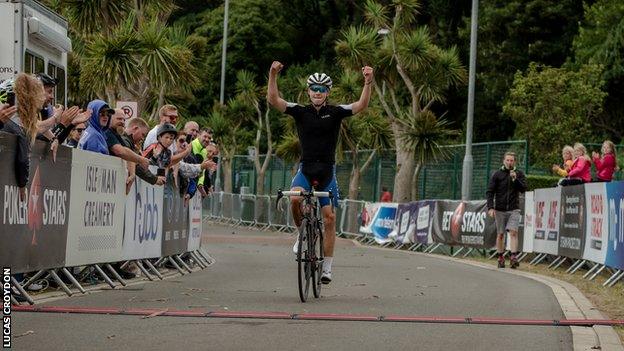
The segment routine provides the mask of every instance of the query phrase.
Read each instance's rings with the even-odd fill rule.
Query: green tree
[[[601,78],[601,67],[594,65],[585,65],[577,72],[561,68],[544,67],[532,62],[526,73],[517,72],[509,96],[505,103],[503,111],[508,116],[516,123],[515,138],[528,140],[530,147],[530,158],[531,164],[550,169],[550,165],[561,163],[560,157],[561,149],[564,145],[586,140],[592,140],[591,122],[601,111],[603,101],[606,95],[601,89],[604,82]]]
[[[513,135],[514,123],[502,111],[503,104],[512,84],[516,70],[524,71],[531,61],[555,67],[561,66],[571,54],[572,41],[578,30],[578,24],[582,17],[582,0],[481,0],[479,4],[476,95],[475,100],[475,140],[505,140]],[[470,18],[468,13],[465,26],[459,34],[465,43],[469,43],[470,31]]]
[[[600,114],[593,123],[617,142],[624,138],[624,107],[621,103],[624,99],[624,2],[616,0],[600,0],[590,6],[585,4],[585,19],[579,30],[578,36],[574,40],[574,47],[575,61],[579,64],[599,64],[604,66],[603,77],[606,82],[606,90],[608,94],[605,103],[604,113]]]
[[[227,56],[226,67],[226,84],[225,91],[226,99],[236,94],[235,89],[236,73],[240,70],[246,70],[252,73],[257,77],[264,77],[269,66],[273,60],[278,59],[289,63],[293,54],[290,40],[293,30],[282,15],[282,9],[278,0],[242,0],[230,2]],[[200,17],[199,26],[193,30],[195,34],[207,40],[206,58],[202,67],[201,80],[203,85],[196,93],[197,99],[193,108],[195,113],[200,113],[208,106],[212,106],[213,101],[218,100],[220,85],[224,7],[220,7],[205,11]]]
[[[417,120],[423,115],[433,113],[432,106],[444,103],[446,90],[463,84],[466,78],[466,72],[459,60],[456,48],[443,49],[433,43],[427,26],[417,26],[416,18],[420,4],[417,0],[398,0],[387,6],[370,0],[365,3],[367,26],[349,28],[343,32],[343,38],[336,43],[337,56],[344,67],[356,68],[368,64],[376,68],[373,84],[377,96],[384,111],[388,117],[393,132],[396,155],[397,172],[394,185],[394,202],[405,202],[410,200],[414,173],[417,166],[415,150],[402,141],[408,131],[409,119]],[[388,29],[388,34],[384,36],[378,34],[380,29]]]

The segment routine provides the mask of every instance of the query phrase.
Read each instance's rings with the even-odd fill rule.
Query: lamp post
[[[472,0],[471,27],[469,78],[468,104],[467,111],[466,136],[466,147],[465,156],[463,161],[462,184],[462,200],[465,201],[470,200],[472,187],[473,158],[472,153],[473,125],[474,104],[475,86],[476,64],[477,31],[478,27],[478,0]]]
[[[224,103],[224,95],[225,75],[226,61],[227,43],[229,8],[229,0],[225,0],[224,20],[223,25],[223,39],[222,50],[221,71],[220,94],[220,104],[223,105]]]

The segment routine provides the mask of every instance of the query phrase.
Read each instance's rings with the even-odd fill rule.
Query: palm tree
[[[141,112],[154,114],[164,104],[167,95],[171,95],[188,93],[199,84],[197,58],[202,51],[198,49],[198,41],[180,28],[167,25],[167,19],[175,7],[172,1],[156,0],[57,0],[70,23],[71,35],[75,45],[75,61],[79,63],[81,89],[87,94],[97,95],[112,104],[118,99],[137,101]]]
[[[272,135],[269,117],[270,109],[266,101],[264,117],[260,107],[260,96],[264,95],[255,82],[255,75],[247,70],[242,70],[237,73],[236,91],[237,95],[236,98],[252,107],[256,113],[256,135],[254,145],[255,152],[254,155],[254,163],[256,171],[256,194],[260,195],[264,195],[265,175],[270,163],[273,151]],[[266,129],[267,145],[266,155],[261,165],[260,158],[260,145],[262,138],[262,133]]]
[[[346,149],[349,153],[352,166],[349,185],[348,198],[353,200],[357,199],[357,195],[362,174],[366,171],[380,150],[386,148],[390,145],[391,133],[389,125],[382,115],[382,111],[378,106],[371,104],[368,109],[357,116],[350,118],[344,120],[341,126],[338,143],[338,153],[342,155]],[[358,99],[361,93],[361,75],[357,72],[352,70],[346,69],[338,80],[339,82],[332,92],[332,98],[342,101],[354,101]],[[360,162],[360,151],[365,150],[373,150],[363,162]]]
[[[410,201],[414,173],[418,164],[415,151],[403,139],[408,130],[409,120],[420,121],[421,115],[431,113],[432,104],[445,102],[445,90],[465,83],[466,72],[459,60],[456,48],[444,49],[440,48],[433,43],[427,27],[416,25],[415,21],[419,6],[419,0],[397,0],[387,6],[368,0],[365,5],[367,26],[349,28],[342,33],[343,38],[337,41],[335,48],[340,62],[344,67],[358,68],[366,64],[371,65],[376,68],[373,86],[381,105],[389,120],[393,133],[396,152],[397,173],[395,177],[394,191],[394,202]],[[379,34],[381,29],[385,29],[387,35]],[[389,18],[392,10],[393,17]]]
[[[208,118],[208,123],[213,131],[215,140],[219,147],[221,158],[221,165],[223,172],[224,185],[223,186],[225,192],[230,193],[233,191],[232,177],[232,162],[235,155],[242,150],[241,145],[249,145],[246,143],[249,138],[249,133],[244,127],[249,121],[250,110],[248,105],[239,99],[229,99],[225,105],[216,104]]]

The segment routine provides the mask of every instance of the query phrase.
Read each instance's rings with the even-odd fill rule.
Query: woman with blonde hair
[[[574,163],[573,158],[574,158],[573,154],[574,150],[572,146],[566,145],[562,148],[563,168],[558,165],[553,165],[552,170],[558,175],[562,177],[567,177],[568,173],[572,167],[573,163]]]
[[[603,142],[601,150],[602,154],[602,158],[597,152],[592,152],[592,157],[597,173],[596,179],[593,181],[600,182],[609,182],[613,179],[613,175],[617,166],[617,161],[615,155],[615,147],[614,143],[609,140]]]
[[[0,86],[0,91],[11,91],[15,96],[15,100],[17,107],[17,113],[8,120],[4,126],[3,131],[13,134],[17,136],[17,145],[15,157],[15,172],[17,185],[20,189],[20,197],[23,202],[26,198],[26,187],[29,177],[30,155],[31,147],[35,140],[38,129],[37,124],[39,120],[39,112],[46,98],[44,89],[42,83],[33,75],[19,73],[14,80],[10,79],[3,82]]]
[[[587,155],[586,149],[584,145],[580,143],[575,143],[573,149],[573,154],[575,158],[572,166],[569,172],[567,177],[563,179],[559,184],[563,186],[581,184],[586,183],[591,181],[591,161]]]

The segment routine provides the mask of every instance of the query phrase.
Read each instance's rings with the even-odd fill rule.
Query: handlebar
[[[289,196],[301,196],[305,197],[307,196],[314,197],[332,197],[332,193],[331,192],[327,192],[311,191],[312,192],[304,191],[280,191],[282,190],[278,191],[278,197]]]

